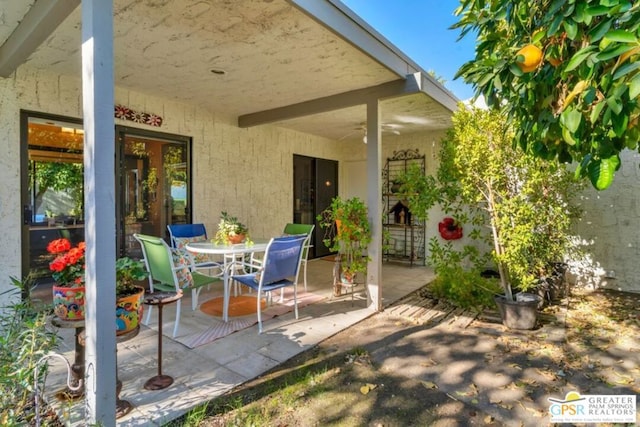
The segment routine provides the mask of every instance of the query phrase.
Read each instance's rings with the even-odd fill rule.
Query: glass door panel
[[[63,237],[68,238],[73,245],[84,240],[83,191],[83,151],[84,135],[81,124],[48,118],[29,117],[26,119],[27,159],[26,188],[29,194],[23,194],[23,223],[28,229],[28,249],[22,255],[27,257],[28,273],[37,280],[50,280],[49,263],[53,258],[46,249],[50,241]]]
[[[120,157],[120,182],[121,188],[119,213],[121,226],[119,234],[121,254],[137,258],[142,256],[140,248],[133,235],[137,232],[167,238],[167,224],[190,222],[189,207],[189,188],[187,164],[188,152],[187,138],[181,137],[173,137],[163,134],[123,128],[119,130],[118,134],[122,143]]]

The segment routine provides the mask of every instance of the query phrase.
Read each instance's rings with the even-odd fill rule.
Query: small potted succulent
[[[248,239],[248,227],[239,221],[237,217],[229,215],[227,212],[223,211],[221,214],[220,221],[218,224],[218,229],[215,235],[214,240],[216,244],[223,244],[228,245],[241,243]]]

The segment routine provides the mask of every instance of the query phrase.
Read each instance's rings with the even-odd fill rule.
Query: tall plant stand
[[[85,320],[67,320],[61,319],[56,316],[52,316],[51,323],[56,327],[66,329],[72,328],[75,329],[74,336],[75,341],[74,348],[74,361],[71,367],[71,373],[73,380],[71,385],[76,387],[80,385],[79,389],[73,390],[68,387],[56,393],[56,397],[61,400],[74,400],[84,396],[84,386],[83,381],[84,377],[85,355],[84,346],[81,337],[85,329]]]
[[[147,380],[143,387],[147,390],[160,390],[168,387],[175,381],[171,376],[162,374],[162,349],[163,335],[162,331],[163,325],[163,307],[168,304],[176,302],[183,296],[183,292],[156,291],[156,292],[145,294],[144,299],[144,303],[148,305],[156,305],[158,309],[158,374],[155,376]]]

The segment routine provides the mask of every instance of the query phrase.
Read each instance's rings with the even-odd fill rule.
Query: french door
[[[81,120],[32,112],[21,111],[21,188],[23,236],[22,255],[23,277],[31,276],[46,281],[50,280],[49,264],[52,256],[45,251],[50,241],[63,237],[68,238],[74,244],[84,240],[84,180],[83,157],[84,134]],[[188,164],[190,139],[186,137],[117,126],[116,131],[116,219],[117,228],[116,232],[118,255],[141,256],[139,248],[133,241],[133,233],[139,232],[166,237],[166,224],[190,222],[190,173]]]

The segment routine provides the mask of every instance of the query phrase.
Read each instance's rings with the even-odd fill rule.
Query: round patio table
[[[215,255],[222,255],[224,260],[223,271],[224,294],[223,309],[223,320],[227,323],[229,314],[228,311],[230,296],[230,272],[235,268],[251,267],[251,264],[246,264],[243,260],[244,255],[265,252],[268,245],[269,241],[264,239],[257,239],[250,243],[244,243],[228,245],[209,242],[196,242],[187,244],[186,249],[191,252]],[[240,261],[237,260],[240,255]]]

